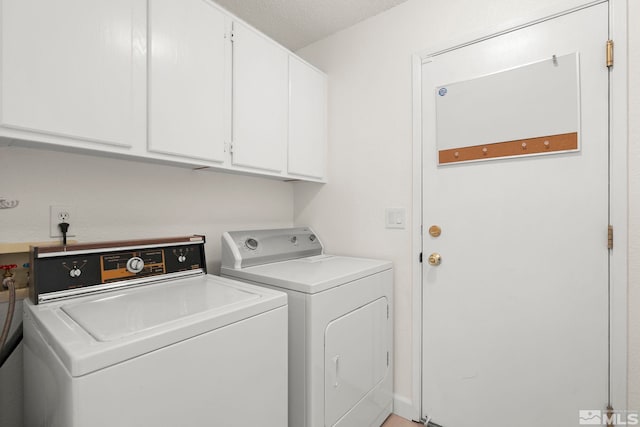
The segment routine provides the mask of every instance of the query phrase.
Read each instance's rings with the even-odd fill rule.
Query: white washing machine
[[[391,262],[377,260],[325,255],[320,241],[311,229],[303,227],[288,229],[237,231],[224,233],[222,237],[222,275],[265,287],[284,291],[288,294],[289,318],[289,427],[312,427],[329,426],[352,427],[380,426],[392,411],[393,357],[393,275]]]
[[[70,246],[66,248],[33,248],[32,253],[32,300],[24,304],[25,427],[173,427],[246,426],[252,423],[262,426],[281,427],[287,424],[287,294],[205,274],[204,239],[200,236],[177,239]]]

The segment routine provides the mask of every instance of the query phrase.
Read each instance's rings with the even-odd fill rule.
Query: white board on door
[[[472,79],[439,86],[435,88],[437,146],[440,164],[491,159],[525,155],[536,155],[579,150],[578,136],[580,125],[580,96],[579,55],[578,52],[560,56],[554,56],[544,60]]]

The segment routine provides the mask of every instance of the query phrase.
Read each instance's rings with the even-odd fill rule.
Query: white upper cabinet
[[[269,39],[240,23],[234,21],[233,56],[233,140],[232,161],[233,165],[280,173],[285,170],[287,140],[288,106],[288,52]]]
[[[225,161],[225,141],[230,140],[230,89],[229,85],[230,67],[230,42],[227,29],[230,25],[230,20],[207,0],[149,0],[149,59],[148,80],[149,94],[148,111],[149,151],[178,155],[191,158],[220,162]]]
[[[325,75],[291,55],[289,61],[289,117],[288,174],[298,175],[321,179],[325,176],[327,130],[326,114],[327,102],[327,80]]]
[[[210,0],[0,0],[0,142],[13,141],[55,148],[59,147],[161,162],[274,177],[324,182],[327,138],[326,129],[327,87],[326,76],[272,40],[237,19]]]
[[[3,0],[1,14],[1,112],[0,121],[3,126],[19,130],[65,137],[86,142],[126,147],[144,143],[146,130],[145,98],[146,38],[145,0],[59,0],[53,1],[31,0]]]

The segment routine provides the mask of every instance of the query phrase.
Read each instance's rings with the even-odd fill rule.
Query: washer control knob
[[[309,240],[312,242],[313,242],[318,238],[314,235],[316,234],[310,234],[309,236]]]
[[[184,255],[179,255],[178,258],[178,262],[182,263],[186,261],[186,256]]]
[[[70,277],[75,278],[79,277],[80,276],[82,272],[79,268],[74,266],[69,272]]]
[[[290,242],[294,244],[297,244],[297,236],[293,236],[290,238]]]
[[[134,273],[134,274],[138,273],[142,271],[144,267],[144,261],[139,257],[132,257],[127,261],[126,268],[130,273]]]
[[[248,238],[245,242],[245,245],[248,249],[252,250],[256,250],[258,246],[258,242],[256,239],[252,238]]]

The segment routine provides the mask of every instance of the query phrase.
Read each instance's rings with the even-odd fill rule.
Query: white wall
[[[84,155],[14,147],[1,147],[0,152],[0,195],[21,201],[17,208],[0,211],[0,242],[49,240],[49,206],[53,204],[71,205],[73,209],[70,231],[76,235],[73,239],[85,242],[134,238],[203,234],[207,236],[206,251],[208,265],[213,272],[218,273],[220,257],[220,236],[223,231],[256,227],[285,227],[293,225],[293,191],[291,183],[269,179],[206,171]]]
[[[293,222],[293,184],[274,180],[188,169],[83,155],[13,147],[0,147],[0,196],[20,200],[19,207],[0,211],[0,242],[49,241],[49,204],[68,204],[74,207],[70,230],[77,235],[73,238],[83,242],[137,238],[203,234],[207,237],[206,250],[207,264],[210,272],[219,274],[220,258],[220,237],[222,232],[235,229],[291,227]],[[21,426],[21,356],[17,353],[7,362],[0,375],[0,426]],[[0,328],[5,316],[6,304],[0,304]]]
[[[478,2],[463,0],[410,0],[401,5],[296,52],[329,74],[329,128],[328,185],[323,187],[305,183],[295,184],[295,224],[313,226],[331,252],[393,259],[395,270],[395,348],[395,391],[401,405],[396,407],[401,415],[414,416],[406,409],[412,398],[412,382],[420,379],[411,377],[412,315],[411,267],[415,254],[410,253],[411,243],[410,227],[404,230],[388,230],[384,228],[384,207],[406,207],[410,219],[412,204],[412,121],[411,54],[464,41],[467,34],[490,33],[496,26],[542,16],[541,12],[566,10],[586,2],[579,0],[526,0],[521,1],[497,0]],[[640,178],[639,129],[635,129],[635,154],[631,162],[636,178]],[[640,410],[637,356],[632,384],[636,399],[632,406]],[[634,268],[636,283],[640,276],[640,246],[636,246]],[[633,187],[636,218],[640,216],[640,187]],[[640,220],[632,225],[630,240],[637,245]],[[636,290],[630,305],[640,306],[640,290]],[[639,97],[636,90],[634,99],[637,113]],[[635,356],[640,350],[640,343],[635,343]],[[638,3],[634,0],[634,10],[637,18]],[[640,323],[640,314],[636,313],[636,324]],[[636,54],[635,71],[639,66]]]

